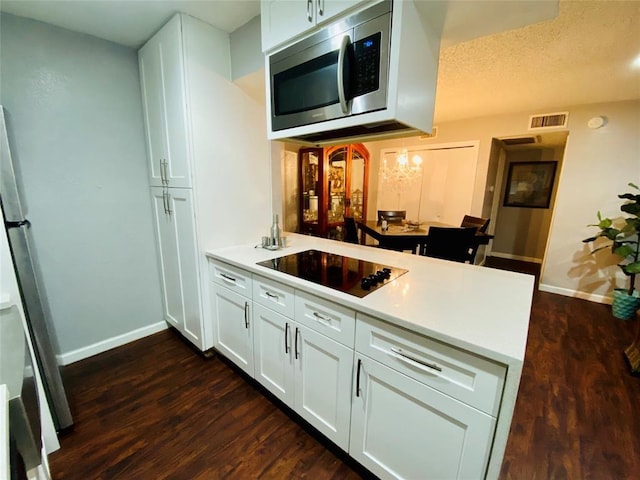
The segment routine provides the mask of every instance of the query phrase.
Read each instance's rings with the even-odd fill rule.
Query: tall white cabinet
[[[270,152],[266,134],[264,107],[253,100],[231,82],[229,35],[189,15],[177,14],[138,51],[148,154],[149,180],[155,225],[165,320],[203,351],[213,347],[213,326],[211,322],[205,251],[230,245],[257,241],[270,225],[271,210],[270,193]]]

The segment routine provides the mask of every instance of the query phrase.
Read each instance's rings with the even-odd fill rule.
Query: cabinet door
[[[353,350],[303,326],[297,325],[294,334],[293,344],[295,369],[295,411],[342,449],[348,451],[349,441],[351,381],[353,368]]]
[[[360,3],[366,3],[362,0],[261,0],[262,50],[266,51],[314,28],[316,24],[320,25],[338,16],[347,10]]]
[[[162,70],[159,45],[160,41],[159,37],[154,37],[139,50],[139,65],[146,133],[148,161],[149,165],[149,181],[151,186],[161,186],[163,177],[163,163],[167,158],[166,152],[164,96],[164,90],[162,84]]]
[[[139,51],[139,59],[149,161],[150,182],[151,186],[191,187],[187,122],[182,36],[180,16],[176,15]]]
[[[366,3],[361,0],[316,0],[316,23],[319,25],[334,18],[351,8],[360,3]]]
[[[254,318],[254,353],[255,379],[257,380],[277,397],[288,405],[293,407],[294,391],[293,385],[294,381],[293,358],[292,348],[293,342],[292,336],[295,331],[293,321],[259,304],[254,304],[253,320]]]
[[[351,431],[349,454],[355,459],[380,477],[412,478],[484,478],[495,426],[495,418],[462,403],[362,355],[356,353],[355,364],[355,387],[352,408]]]
[[[261,0],[261,9],[262,50],[266,51],[279,44],[291,39],[315,26],[315,0],[311,1],[305,0]]]
[[[252,302],[247,298],[224,287],[211,283],[211,299],[214,328],[214,345],[220,352],[253,377],[254,373],[252,327]]]
[[[192,193],[190,189],[165,189],[154,186],[151,190],[161,272],[161,281],[165,319],[182,333],[199,348],[203,348],[202,341],[202,327],[200,306],[197,250]]]

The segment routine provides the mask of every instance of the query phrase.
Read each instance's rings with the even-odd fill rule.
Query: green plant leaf
[[[616,240],[616,239],[620,233],[620,230],[612,228],[606,228],[602,233],[602,235],[611,240]]]
[[[625,258],[629,256],[633,256],[635,253],[635,249],[631,248],[628,244],[623,244],[613,249],[615,250],[612,252],[624,258]]]
[[[639,274],[640,272],[640,262],[634,262],[624,266],[623,271],[629,275],[634,274]]]
[[[607,218],[602,219],[599,217],[600,222],[599,223],[597,226],[602,229],[610,228],[612,224],[613,223],[611,219]]]
[[[640,214],[640,204],[638,203],[638,199],[635,200],[636,203],[631,203],[623,204],[620,208],[622,212],[628,213],[632,215],[639,216]],[[640,195],[635,196],[640,198]]]

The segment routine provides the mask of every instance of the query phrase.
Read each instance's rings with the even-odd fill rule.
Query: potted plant
[[[632,318],[640,306],[640,296],[638,291],[635,287],[635,276],[640,273],[640,243],[638,235],[640,231],[640,190],[636,184],[628,183],[633,188],[639,193],[626,193],[617,196],[626,201],[619,209],[630,216],[619,219],[602,218],[600,212],[597,213],[599,223],[591,226],[599,227],[600,231],[594,236],[583,240],[584,243],[594,242],[598,238],[602,237],[610,241],[599,245],[590,253],[595,253],[601,250],[610,248],[613,253],[623,259],[618,265],[629,278],[629,288],[614,288],[612,310],[615,317],[627,320]]]

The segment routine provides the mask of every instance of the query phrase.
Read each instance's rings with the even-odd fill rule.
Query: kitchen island
[[[498,478],[518,389],[525,352],[534,280],[532,276],[288,233],[286,249],[272,251],[248,245],[210,251],[211,307],[215,347],[285,402],[313,426],[373,472],[382,477],[439,476],[466,478]],[[360,298],[262,266],[256,263],[312,249],[408,270],[403,275]]]

